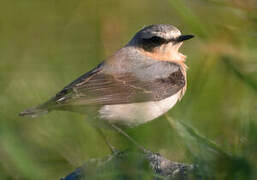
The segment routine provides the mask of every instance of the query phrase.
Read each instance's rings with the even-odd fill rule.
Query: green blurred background
[[[175,127],[163,116],[151,122],[126,131],[142,145],[174,161],[189,163],[198,163],[203,166],[208,166],[218,179],[257,179],[257,27],[257,4],[255,0],[197,0],[193,1],[179,0],[132,0],[128,1],[112,0],[87,1],[77,0],[7,0],[2,0],[0,4],[0,134],[0,179],[60,179],[89,159],[103,157],[111,153],[101,137],[82,115],[68,112],[53,112],[49,114],[35,119],[21,118],[17,116],[20,111],[43,102],[80,75],[91,69],[126,43],[140,29],[146,25],[162,23],[176,25],[184,34],[194,34],[195,38],[184,43],[180,51],[188,56],[187,63],[189,67],[188,74],[188,87],[185,98],[167,113],[176,122],[182,122],[193,128],[208,140],[216,143],[220,150],[231,155],[233,160],[241,159],[234,166],[224,160],[209,158],[205,154],[211,153],[208,146],[201,146],[201,142],[184,128]],[[121,150],[131,146],[126,139],[114,132],[105,129],[106,134],[114,145]]]

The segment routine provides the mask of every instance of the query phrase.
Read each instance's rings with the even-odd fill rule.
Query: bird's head
[[[174,26],[166,24],[159,24],[157,25],[152,25],[145,27],[135,34],[135,35],[132,39],[128,44],[128,46],[134,46],[141,51],[147,55],[152,56],[155,58],[163,60],[184,60],[185,56],[178,52],[180,46],[182,45],[183,41],[190,39],[194,37],[193,35],[182,35],[180,31]]]

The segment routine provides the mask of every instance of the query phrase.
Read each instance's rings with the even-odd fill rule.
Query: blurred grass
[[[241,80],[242,80],[242,82],[246,84],[256,92],[257,92],[257,84],[255,80],[254,80],[250,77],[245,76],[244,74],[239,71],[235,65],[233,65],[231,57],[223,57],[223,60],[228,69],[237,77]]]
[[[203,157],[204,152],[208,152],[207,147],[203,146],[200,151],[193,152],[201,146],[192,142],[193,134],[186,135],[189,139],[182,136],[187,134],[189,130],[181,129],[177,132],[164,117],[141,126],[127,130],[136,140],[149,149],[159,152],[171,160],[198,164],[203,167],[208,167],[217,179],[256,179],[257,163],[257,102],[256,93],[257,71],[257,23],[257,6],[254,0],[241,0],[233,1],[215,0],[199,1],[169,0],[160,2],[156,0],[146,1],[119,1],[111,0],[95,1],[67,0],[59,1],[3,0],[0,7],[0,149],[0,179],[59,179],[90,158],[101,157],[109,153],[108,149],[101,138],[93,128],[85,121],[83,116],[67,112],[54,112],[46,116],[35,119],[24,119],[17,117],[18,112],[26,108],[40,103],[49,98],[68,83],[83,73],[89,70],[126,43],[141,27],[149,24],[166,23],[175,25],[184,33],[196,34],[196,38],[185,43],[181,50],[188,56],[188,89],[184,98],[176,107],[169,112],[169,116],[200,132],[207,140],[211,139],[222,151],[230,154],[232,158],[212,157],[207,156]],[[113,132],[106,130],[106,134],[118,148],[124,149],[131,145],[122,137]]]

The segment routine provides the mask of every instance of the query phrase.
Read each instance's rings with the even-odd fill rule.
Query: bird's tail
[[[37,107],[32,107],[34,108],[30,108],[23,111],[19,113],[19,116],[25,116],[32,117],[32,118],[40,116],[48,113],[50,111],[46,109],[42,109]]]

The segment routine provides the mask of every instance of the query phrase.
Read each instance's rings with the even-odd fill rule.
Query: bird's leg
[[[113,128],[119,133],[123,135],[130,141],[135,145],[138,146],[136,147],[142,151],[144,152],[142,153],[148,153],[149,151],[139,144],[133,139],[125,132],[120,128],[117,126],[113,124],[111,124],[112,128]]]
[[[105,135],[100,128],[96,126],[95,129],[96,127],[96,129],[102,137],[109,148],[112,153],[114,154],[118,152],[119,152],[108,140]]]

